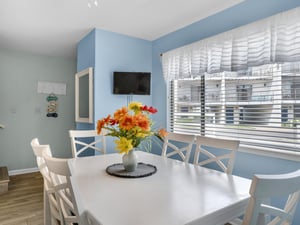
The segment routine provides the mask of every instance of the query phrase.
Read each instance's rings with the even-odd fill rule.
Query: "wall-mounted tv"
[[[113,94],[140,95],[150,95],[151,83],[151,73],[149,72],[114,72],[113,75]]]

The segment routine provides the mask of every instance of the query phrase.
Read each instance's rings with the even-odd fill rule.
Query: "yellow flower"
[[[126,154],[133,148],[132,141],[133,140],[129,140],[124,137],[120,137],[120,139],[118,140],[113,141],[116,143],[116,150],[117,150],[121,153],[126,153]]]
[[[135,136],[138,138],[144,138],[148,136],[149,136],[149,132],[143,132],[140,128],[136,128]]]
[[[142,103],[138,102],[131,102],[128,107],[128,109],[134,111],[135,114],[139,113],[141,110],[142,105],[143,107]]]

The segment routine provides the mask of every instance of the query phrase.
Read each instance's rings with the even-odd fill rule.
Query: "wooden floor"
[[[10,176],[10,180],[8,188],[8,192],[0,195],[0,225],[43,225],[43,179],[40,173],[36,171],[36,173],[25,174],[21,175]]]

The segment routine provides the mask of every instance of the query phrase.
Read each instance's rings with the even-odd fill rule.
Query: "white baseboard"
[[[23,169],[17,170],[11,170],[7,173],[9,173],[9,176],[16,175],[24,174],[28,173],[37,172],[40,170],[36,167],[34,168]]]

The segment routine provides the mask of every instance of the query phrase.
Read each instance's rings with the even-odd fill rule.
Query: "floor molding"
[[[11,170],[7,173],[9,173],[9,176],[16,175],[25,174],[30,173],[37,172],[40,170],[36,167],[34,168],[23,169],[17,170]]]

